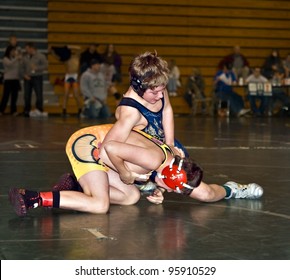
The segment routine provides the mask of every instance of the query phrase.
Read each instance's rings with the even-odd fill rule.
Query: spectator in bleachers
[[[47,113],[43,111],[43,77],[44,73],[48,68],[48,62],[46,56],[37,50],[36,46],[32,42],[28,42],[25,46],[26,53],[23,57],[23,66],[24,88],[24,116],[26,117],[33,116],[37,117],[42,116],[47,116]],[[36,99],[35,110],[31,111],[31,107],[32,93],[33,89],[36,95]]]
[[[252,112],[254,116],[263,116],[268,108],[269,102],[269,98],[268,96],[264,96],[263,92],[263,88],[261,94],[262,95],[252,95],[248,94],[248,98],[250,103],[251,109]],[[268,79],[261,74],[261,70],[259,67],[255,67],[252,74],[248,76],[245,82],[248,86],[249,83],[254,83],[258,85],[259,84],[263,84],[269,81],[268,80]]]
[[[79,73],[80,53],[81,47],[73,45],[68,45],[63,47],[58,47],[52,46],[50,49],[52,54],[54,54],[59,60],[65,64],[65,68],[64,87],[64,94],[62,114],[63,117],[67,117],[67,105],[70,94],[72,90],[78,109],[77,115],[79,116],[81,112],[82,108],[80,96],[79,91]]]
[[[80,58],[80,74],[84,73],[89,67],[90,69],[90,62],[94,59],[100,60],[101,59],[101,55],[97,50],[98,44],[92,43],[86,50],[81,53]]]
[[[227,65],[231,64],[232,66],[232,70],[235,75],[237,80],[238,80],[242,78],[244,82],[245,80],[248,76],[250,71],[248,59],[241,53],[240,45],[236,45],[235,47],[234,45],[233,51],[232,53],[226,56],[219,62],[218,67],[221,71],[226,63]]]
[[[277,103],[280,102],[280,108],[277,112],[277,114],[284,115],[290,115],[290,99],[286,91],[282,86],[283,84],[284,74],[277,70],[275,72],[274,70],[274,75],[271,80],[272,86],[272,98],[270,99],[269,108],[270,113],[274,113],[274,108]]]
[[[84,105],[82,113],[82,117],[89,118],[89,119],[106,118],[111,116],[110,110],[107,104],[108,89],[108,85],[106,81],[105,73],[105,69],[101,59],[93,59],[90,64],[90,68],[89,68],[81,75],[80,82],[81,91],[84,97]]]
[[[284,74],[284,71],[283,62],[277,49],[273,49],[271,52],[271,54],[266,58],[262,68],[262,74],[269,80],[273,78],[275,70],[282,74]]]
[[[191,108],[193,105],[193,100],[194,98],[198,98],[204,100],[205,100],[205,82],[203,77],[200,71],[200,69],[194,67],[192,73],[187,79],[185,90],[185,94],[184,96],[186,101]],[[205,101],[203,102],[202,103],[202,112],[205,113],[206,111],[206,105]]]
[[[106,47],[105,51],[103,54],[103,56],[104,62],[108,64],[109,65],[113,65],[115,69],[112,79],[112,82],[115,83],[121,83],[122,81],[122,75],[121,71],[122,61],[121,55],[117,52],[114,45],[112,44],[108,44]]]
[[[21,87],[20,83],[21,75],[21,71],[22,57],[21,53],[18,53],[16,46],[9,45],[6,49],[3,60],[4,73],[3,78],[4,81],[3,86],[3,94],[0,106],[0,115],[4,114],[10,96],[10,114],[14,115],[14,116],[18,115],[17,110],[17,105],[18,93]]]
[[[175,59],[170,59],[168,63],[169,73],[169,80],[167,85],[167,89],[169,94],[169,96],[177,96],[177,88],[181,86],[180,79],[180,72],[179,68],[176,64],[176,63]]]
[[[290,78],[290,53],[288,53],[286,58],[285,59],[284,61],[283,59],[283,65],[285,74],[285,78]]]
[[[231,115],[235,116],[240,117],[248,113],[251,110],[245,109],[244,104],[243,98],[233,90],[232,86],[237,84],[236,77],[232,70],[231,71],[232,67],[230,64],[224,64],[223,69],[224,70],[218,70],[214,78],[215,92],[214,92],[217,98],[222,101],[226,101],[229,102],[230,114]]]

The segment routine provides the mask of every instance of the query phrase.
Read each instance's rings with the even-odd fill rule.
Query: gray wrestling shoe
[[[228,187],[232,190],[232,194],[230,198],[238,198],[255,199],[259,199],[263,194],[263,188],[259,185],[255,183],[245,184],[246,185],[239,184],[231,181],[226,183],[223,185]]]

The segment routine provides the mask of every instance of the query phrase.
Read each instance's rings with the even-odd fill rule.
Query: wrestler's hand
[[[177,155],[181,157],[182,158],[186,157],[185,156],[184,151],[181,149],[175,146],[170,146],[170,147],[172,150],[175,156],[176,155]]]
[[[123,172],[119,174],[119,176],[122,182],[126,184],[133,184],[135,180],[135,175],[134,177],[133,173],[128,171],[129,172]]]
[[[162,203],[164,199],[163,192],[162,193],[161,189],[157,188],[158,189],[155,189],[152,195],[146,197],[148,201],[154,204],[160,204]]]
[[[152,173],[144,174],[140,174],[133,172],[129,172],[129,171],[125,173],[124,172],[119,174],[121,180],[126,184],[133,184],[135,180],[136,181],[142,181],[146,182],[149,178],[151,174]]]

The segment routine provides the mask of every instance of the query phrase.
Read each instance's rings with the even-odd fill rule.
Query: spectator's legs
[[[10,113],[13,114],[17,112],[17,103],[19,88],[19,81],[17,80],[13,80],[13,83],[11,85],[11,100],[10,109]]]
[[[41,76],[34,76],[36,77],[32,77],[31,82],[32,80],[33,87],[35,91],[36,97],[36,108],[41,112],[43,112],[43,77]]]
[[[11,82],[8,80],[4,80],[4,87],[3,94],[0,106],[0,112],[3,113],[4,113],[5,110],[8,102],[10,93],[12,89],[11,88]]]
[[[234,92],[229,92],[225,94],[229,95],[228,96],[228,100],[230,101],[230,111],[236,115],[244,108],[244,103],[242,97]]]
[[[24,114],[25,116],[29,116],[29,113],[31,109],[31,105],[32,89],[32,80],[24,80]]]

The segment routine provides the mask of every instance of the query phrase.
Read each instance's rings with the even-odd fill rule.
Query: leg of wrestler
[[[84,192],[72,191],[48,191],[40,192],[19,188],[11,188],[9,191],[9,199],[17,215],[24,216],[28,213],[28,210],[40,207],[59,208],[79,211],[97,214],[103,214],[107,213],[110,205],[109,190],[109,179],[106,171],[102,170],[93,170],[86,173],[79,179],[84,190]]]
[[[225,198],[226,194],[226,190],[222,186],[215,184],[207,184],[203,182],[201,182],[200,185],[191,192],[190,197],[200,201],[207,202],[215,202]]]
[[[109,170],[108,175],[109,175],[110,193],[110,203],[112,204],[125,205],[130,205],[134,204],[138,202],[140,198],[140,191],[134,186],[136,185],[129,185],[122,182],[120,178],[118,173],[112,170]]]
[[[94,213],[96,214],[108,212],[110,204],[127,205],[135,204],[140,198],[140,191],[133,185],[127,185],[122,182],[117,173],[111,170],[107,173],[103,171],[95,170],[97,171],[92,171],[82,176],[79,180],[79,182],[84,192],[83,193],[71,191],[60,191],[60,208],[67,209],[71,209],[79,211]]]
[[[262,197],[264,191],[262,187],[256,183],[242,184],[230,181],[221,186],[216,184],[207,184],[201,181],[200,185],[191,192],[190,197],[204,202],[214,202],[218,201],[222,199],[240,198],[253,199],[258,199]]]
[[[69,209],[97,214],[106,213],[108,212],[110,203],[109,190],[109,185],[108,174],[104,171],[98,170],[94,170],[96,171],[91,171],[83,175],[79,180],[79,181],[84,193],[72,191],[60,191],[60,208]]]

